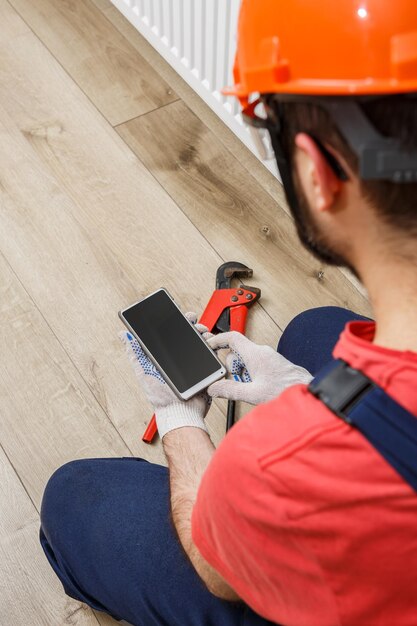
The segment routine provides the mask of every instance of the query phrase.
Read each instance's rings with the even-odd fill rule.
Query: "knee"
[[[116,501],[118,503],[129,488],[133,493],[140,483],[141,478],[145,481],[147,468],[149,472],[152,465],[141,459],[129,457],[127,458],[99,458],[75,460],[65,464],[55,471],[46,485],[41,506],[41,524],[43,533],[49,540],[60,541],[69,537],[67,531],[76,528],[79,533],[90,534],[100,518],[109,517]]]
[[[330,317],[333,319],[337,317],[343,318],[352,313],[340,307],[332,306],[324,306],[306,310],[295,316],[289,323],[285,329],[279,341],[277,350],[287,358],[292,361],[290,354],[295,346],[301,342],[305,342],[308,338],[317,333],[319,329]]]
[[[42,529],[45,535],[52,538],[58,534],[58,530],[64,520],[68,519],[69,512],[73,513],[76,508],[77,495],[83,490],[83,477],[85,475],[89,460],[75,460],[65,464],[57,469],[50,478],[45,488],[42,500],[40,517]]]

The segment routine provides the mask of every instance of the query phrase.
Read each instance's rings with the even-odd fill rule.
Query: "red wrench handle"
[[[150,444],[153,440],[157,433],[157,427],[155,414],[154,414],[151,419],[143,435],[142,440],[144,442]]]
[[[248,313],[248,307],[244,305],[240,305],[242,306],[237,306],[230,309],[230,331],[237,331],[243,334],[245,333],[247,315]]]

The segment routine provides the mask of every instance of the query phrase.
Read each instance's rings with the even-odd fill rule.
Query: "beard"
[[[357,278],[359,278],[356,271],[346,258],[340,251],[335,249],[334,245],[329,241],[327,236],[321,231],[319,226],[314,220],[306,197],[299,182],[298,177],[294,176],[293,184],[297,202],[292,203],[287,199],[291,214],[295,222],[297,233],[300,240],[304,247],[320,261],[329,265],[348,268]]]

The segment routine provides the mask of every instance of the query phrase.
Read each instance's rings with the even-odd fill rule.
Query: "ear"
[[[340,190],[342,184],[330,166],[315,142],[307,133],[300,133],[296,135],[295,142],[297,148],[295,161],[298,173],[298,177],[311,207],[319,211],[325,211],[330,210]]]

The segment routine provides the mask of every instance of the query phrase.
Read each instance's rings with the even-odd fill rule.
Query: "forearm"
[[[191,532],[191,516],[201,479],[210,461],[215,449],[207,433],[199,428],[185,427],[170,431],[163,437],[163,446],[168,462],[170,477],[171,499],[171,505],[173,521],[181,543],[185,551],[197,572],[213,594],[227,600],[239,600],[233,590],[224,580],[203,558],[193,542]]]
[[[196,498],[201,479],[210,461],[215,449],[207,433],[198,428],[185,427],[173,430],[166,434],[163,440],[164,449],[168,462],[170,478],[171,506],[173,521],[182,544],[186,552],[190,556],[192,542],[191,533],[191,514]]]

